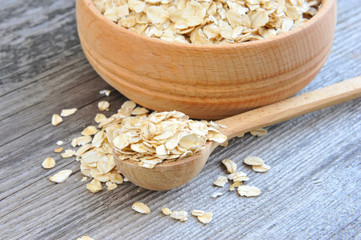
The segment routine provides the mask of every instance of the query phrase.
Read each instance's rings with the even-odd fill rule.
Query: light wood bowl
[[[82,47],[88,60],[101,77],[125,96],[143,106],[157,111],[174,110],[182,111],[193,118],[210,119],[219,119],[234,115],[261,106],[276,102],[291,96],[306,86],[318,73],[327,59],[332,44],[336,21],[336,0],[323,0],[321,9],[311,20],[294,30],[269,39],[236,44],[218,45],[192,45],[172,43],[140,35],[127,30],[106,19],[95,7],[90,0],[77,0],[76,9],[78,32]]]

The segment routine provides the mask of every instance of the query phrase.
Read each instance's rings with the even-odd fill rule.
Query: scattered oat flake
[[[64,151],[65,152],[61,154],[61,157],[64,158],[69,158],[75,155],[75,151],[70,149],[68,149]]]
[[[214,185],[220,187],[224,187],[224,185],[228,182],[227,177],[223,176],[219,176],[213,183]]]
[[[82,236],[82,237],[75,239],[78,240],[94,240],[94,239],[88,236]]]
[[[188,219],[188,213],[186,211],[182,210],[178,211],[173,211],[170,216],[170,217],[180,221],[187,221]]]
[[[253,166],[254,165],[263,165],[264,163],[264,162],[260,157],[252,156],[247,156],[244,160],[244,162],[245,164]]]
[[[140,115],[148,113],[149,111],[148,109],[140,107],[136,107],[132,112],[133,115]]]
[[[222,160],[222,162],[225,166],[228,172],[231,173],[232,173],[236,172],[237,168],[237,164],[236,163],[229,159],[226,159]]]
[[[53,114],[52,117],[52,118],[51,122],[53,126],[56,126],[62,122],[63,120],[61,116],[57,114]]]
[[[101,101],[98,103],[98,107],[100,111],[105,111],[109,110],[109,107],[110,105],[108,101]]]
[[[234,183],[230,185],[229,191],[233,191],[237,188],[242,185],[242,182],[240,181],[236,182],[234,182]]]
[[[88,181],[87,180],[87,177],[85,176],[84,176],[81,181],[84,182]]]
[[[211,196],[212,198],[216,198],[224,194],[221,192],[214,192]]]
[[[63,147],[58,148],[54,149],[54,151],[55,153],[59,153],[63,151]]]
[[[111,171],[110,180],[113,182],[117,184],[121,184],[125,181],[125,177],[123,181],[123,177],[115,170],[113,170]]]
[[[135,210],[137,212],[144,214],[149,214],[151,211],[149,207],[145,204],[141,202],[135,202],[134,204],[133,202],[132,209]]]
[[[89,126],[85,128],[81,133],[83,136],[90,136],[96,134],[98,130],[95,126]]]
[[[111,92],[111,90],[100,90],[99,93],[100,94],[107,96],[109,96]]]
[[[194,216],[201,216],[205,214],[205,212],[201,210],[192,210],[191,214]]]
[[[78,161],[80,159],[78,158],[82,156],[82,155],[93,147],[91,144],[88,144],[81,146],[76,152],[75,154],[77,158]]]
[[[60,146],[64,144],[64,142],[60,140],[55,143],[59,146]]]
[[[107,190],[110,191],[115,189],[116,187],[117,189],[117,184],[114,183],[110,181],[108,181],[107,183],[106,181]]]
[[[267,172],[269,169],[270,171],[270,166],[266,164],[261,164],[263,165],[253,165],[252,168],[255,172],[262,172],[260,173]]]
[[[78,146],[82,146],[91,142],[92,141],[92,137],[90,136],[80,136],[82,137],[74,138],[72,141],[71,145],[74,147]]]
[[[227,176],[229,180],[234,180],[235,178],[238,179],[241,177],[246,177],[247,175],[247,174],[241,171],[237,171],[239,172],[235,172],[231,174],[230,174]]]
[[[72,172],[72,170],[63,170],[50,177],[49,178],[50,181],[56,183],[61,183],[67,180],[71,174]]]
[[[162,208],[162,213],[167,216],[171,215],[172,213],[172,211],[168,208]]]
[[[209,224],[207,223],[211,222],[213,215],[211,212],[205,212],[207,213],[202,214],[204,215],[198,216],[198,220],[204,224]]]
[[[258,129],[252,130],[250,132],[251,135],[260,137],[265,135],[267,134],[267,130],[262,128]]]
[[[43,168],[47,169],[51,169],[52,168],[56,165],[56,160],[55,162],[54,158],[49,157],[45,159],[42,163]]]
[[[94,178],[91,182],[86,185],[86,188],[93,193],[96,193],[102,190],[102,187],[100,181],[99,181],[95,179]]]
[[[239,186],[237,190],[238,190],[238,194],[241,196],[251,197],[258,196],[261,192],[259,188],[252,186],[244,185],[240,185],[242,186]]]
[[[62,116],[60,117],[67,117],[74,114],[78,109],[76,108],[73,108],[69,109],[64,109],[62,110],[60,115]]]
[[[239,182],[248,181],[249,179],[249,177],[247,176],[236,176],[233,178],[233,182]]]
[[[96,123],[100,123],[107,119],[107,118],[104,114],[100,113],[99,113],[95,116],[94,120]]]

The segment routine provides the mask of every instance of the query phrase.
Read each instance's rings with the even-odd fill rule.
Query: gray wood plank
[[[127,99],[115,91],[109,98],[99,95],[99,90],[111,87],[101,80],[87,62],[81,50],[76,32],[74,1],[41,1],[3,0],[0,9],[0,31],[2,35],[0,43],[0,133],[0,239],[74,239],[85,234],[97,239],[311,239],[361,239],[361,195],[360,191],[361,173],[361,99],[356,100],[291,120],[268,128],[269,134],[260,138],[249,136],[231,140],[228,147],[216,149],[201,174],[185,186],[165,192],[154,192],[138,188],[130,183],[124,183],[112,192],[103,191],[97,194],[89,193],[82,182],[78,163],[72,159],[62,159],[53,152],[56,140],[65,140],[67,148],[72,138],[79,135],[82,128],[91,123],[97,111],[96,102],[105,99],[111,101],[110,115]],[[358,0],[339,0],[338,5],[338,21],[334,43],[330,56],[321,72],[302,92],[313,90],[361,74],[361,32],[359,26],[361,19],[361,8]],[[211,186],[217,175],[226,175],[220,160],[225,158],[232,158],[251,178],[249,184],[262,188],[262,194],[256,198],[240,198],[234,193]],[[174,210],[202,209],[214,212],[214,220],[205,227],[192,217],[185,223],[176,222],[160,213],[160,209],[166,206]],[[261,156],[273,167],[265,174],[256,173],[242,164],[243,158],[251,154]],[[50,125],[51,115],[66,107],[78,107],[79,111],[56,127]],[[55,185],[46,180],[53,173],[67,168],[75,171],[65,183]],[[133,212],[130,208],[134,201],[146,202],[153,211],[145,216]],[[41,169],[41,161],[48,156],[54,156],[58,165],[50,170]],[[209,197],[214,191],[224,191],[224,195],[216,199]]]

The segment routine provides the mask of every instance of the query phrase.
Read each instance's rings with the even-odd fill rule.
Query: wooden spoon
[[[361,96],[361,76],[323,88],[297,96],[269,105],[218,121],[215,122],[228,127],[220,131],[227,136],[228,140],[240,135],[251,130],[271,125],[317,110],[341,103]],[[117,166],[125,177],[135,184],[141,187],[152,190],[168,190],[185,184],[199,174],[211,153],[219,144],[214,142],[207,142],[204,149],[191,156],[181,160],[170,162],[165,162],[157,165],[152,169],[145,168],[140,166],[135,162],[130,160],[120,161],[115,151],[113,151]]]

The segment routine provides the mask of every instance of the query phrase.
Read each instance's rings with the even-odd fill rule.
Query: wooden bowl
[[[78,31],[79,37],[85,54],[91,64],[102,78],[128,98],[143,106],[157,111],[172,110],[182,111],[193,118],[210,119],[221,119],[251,109],[279,101],[293,95],[306,86],[319,72],[327,58],[332,44],[336,20],[336,0],[323,0],[321,9],[311,20],[294,30],[269,39],[243,43],[222,45],[192,45],[173,43],[148,37],[131,32],[108,20],[96,9],[91,0],[77,0],[76,10]]]

